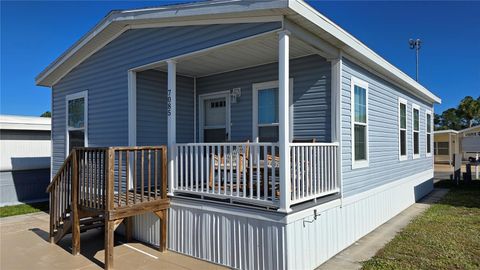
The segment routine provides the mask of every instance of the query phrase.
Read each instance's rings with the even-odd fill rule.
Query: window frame
[[[433,117],[432,111],[428,110],[426,110],[425,115],[425,149],[426,157],[431,157],[433,152],[433,138],[432,134],[433,128]],[[430,152],[428,152],[428,142],[427,137],[430,136]],[[428,115],[430,115],[430,133],[428,130]]]
[[[351,150],[352,154],[351,158],[352,164],[352,169],[363,168],[369,167],[369,128],[368,130],[369,122],[369,85],[367,82],[360,79],[352,76],[351,79],[351,87],[350,91],[351,99]],[[355,120],[355,96],[354,98],[355,85],[365,89],[366,109],[366,119],[365,123],[357,122]],[[365,141],[366,153],[366,159],[357,161],[355,159],[355,134],[354,130],[355,128],[355,124],[359,124],[366,127]]]
[[[412,104],[412,109],[411,111],[412,119],[411,123],[412,127],[412,155],[413,159],[417,159],[420,158],[420,114],[420,106],[416,104]],[[415,117],[414,111],[417,110],[418,112],[418,120],[419,124],[418,131],[415,131]],[[415,139],[414,141],[415,136],[415,132],[418,132],[418,154],[415,154]]]
[[[279,84],[278,80],[274,81],[269,81],[258,83],[252,84],[252,142],[259,142],[259,127],[267,127],[278,126],[279,128],[279,123],[261,124],[258,123],[258,91],[265,90],[263,89],[279,88]],[[290,137],[289,139],[291,143],[293,137],[294,125],[293,114],[294,116],[293,96],[293,92],[294,82],[293,78],[289,78],[289,96],[290,104],[289,119],[290,123],[289,128]]]
[[[450,156],[450,144],[449,142],[441,141],[437,141],[439,142],[434,142],[434,155],[439,156]],[[441,149],[447,149],[448,154],[440,154],[438,153],[439,147],[437,146],[441,143],[446,143],[448,147],[444,148]]]
[[[84,143],[85,147],[88,147],[88,94],[88,90],[84,91],[79,92],[72,94],[66,95],[65,100],[65,153],[65,157],[68,157],[69,153],[69,141],[70,143],[69,135],[69,131],[75,131],[84,130]],[[69,107],[68,103],[72,100],[81,99],[82,97],[84,100],[84,128],[69,128]]]
[[[406,99],[399,97],[398,99],[398,103],[397,107],[398,111],[398,137],[399,141],[398,148],[399,152],[398,156],[400,161],[403,161],[408,159],[408,130],[408,103]],[[401,112],[400,107],[401,103],[405,105],[405,128],[401,129]],[[404,130],[405,132],[405,155],[401,155],[401,131]]]

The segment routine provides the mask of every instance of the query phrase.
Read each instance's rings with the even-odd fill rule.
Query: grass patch
[[[0,207],[0,218],[5,217],[19,215],[38,212],[42,211],[44,212],[48,212],[49,205],[48,200],[47,202],[43,202],[28,204],[19,204],[21,205],[8,206]]]
[[[450,192],[440,201],[432,206],[424,213],[415,219],[401,232],[371,259],[363,263],[363,269],[480,269],[480,181],[476,180],[468,184],[463,184],[455,187],[450,181],[441,181],[435,186],[445,188],[450,188]]]

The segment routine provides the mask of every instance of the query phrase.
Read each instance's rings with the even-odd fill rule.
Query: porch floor
[[[56,245],[48,243],[49,217],[47,213],[38,213],[4,218],[0,219],[0,260],[0,269],[103,269],[104,251],[103,233],[101,228],[82,233],[81,242],[81,252],[79,256],[71,256],[71,235],[66,236]],[[223,267],[173,252],[162,253],[144,244],[136,242],[123,244],[122,237],[116,237],[114,251],[115,269],[225,269]]]

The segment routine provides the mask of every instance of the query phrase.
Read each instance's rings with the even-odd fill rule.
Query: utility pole
[[[410,50],[411,49],[415,49],[416,51],[416,80],[418,83],[419,79],[419,50],[421,46],[421,40],[419,39],[413,40],[415,39],[409,39]]]

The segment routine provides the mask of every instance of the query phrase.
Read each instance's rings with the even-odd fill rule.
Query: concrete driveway
[[[76,256],[71,255],[71,239],[68,235],[57,245],[48,243],[48,231],[49,217],[47,213],[38,213],[4,218],[0,218],[0,269],[33,269],[37,270],[44,269],[102,269],[104,257],[103,243],[104,235],[101,229],[92,230],[81,234],[81,254]],[[220,266],[172,252],[161,253],[153,248],[141,243],[134,243],[122,244],[122,237],[116,235],[114,253],[114,265],[115,269],[217,269],[226,269]]]

